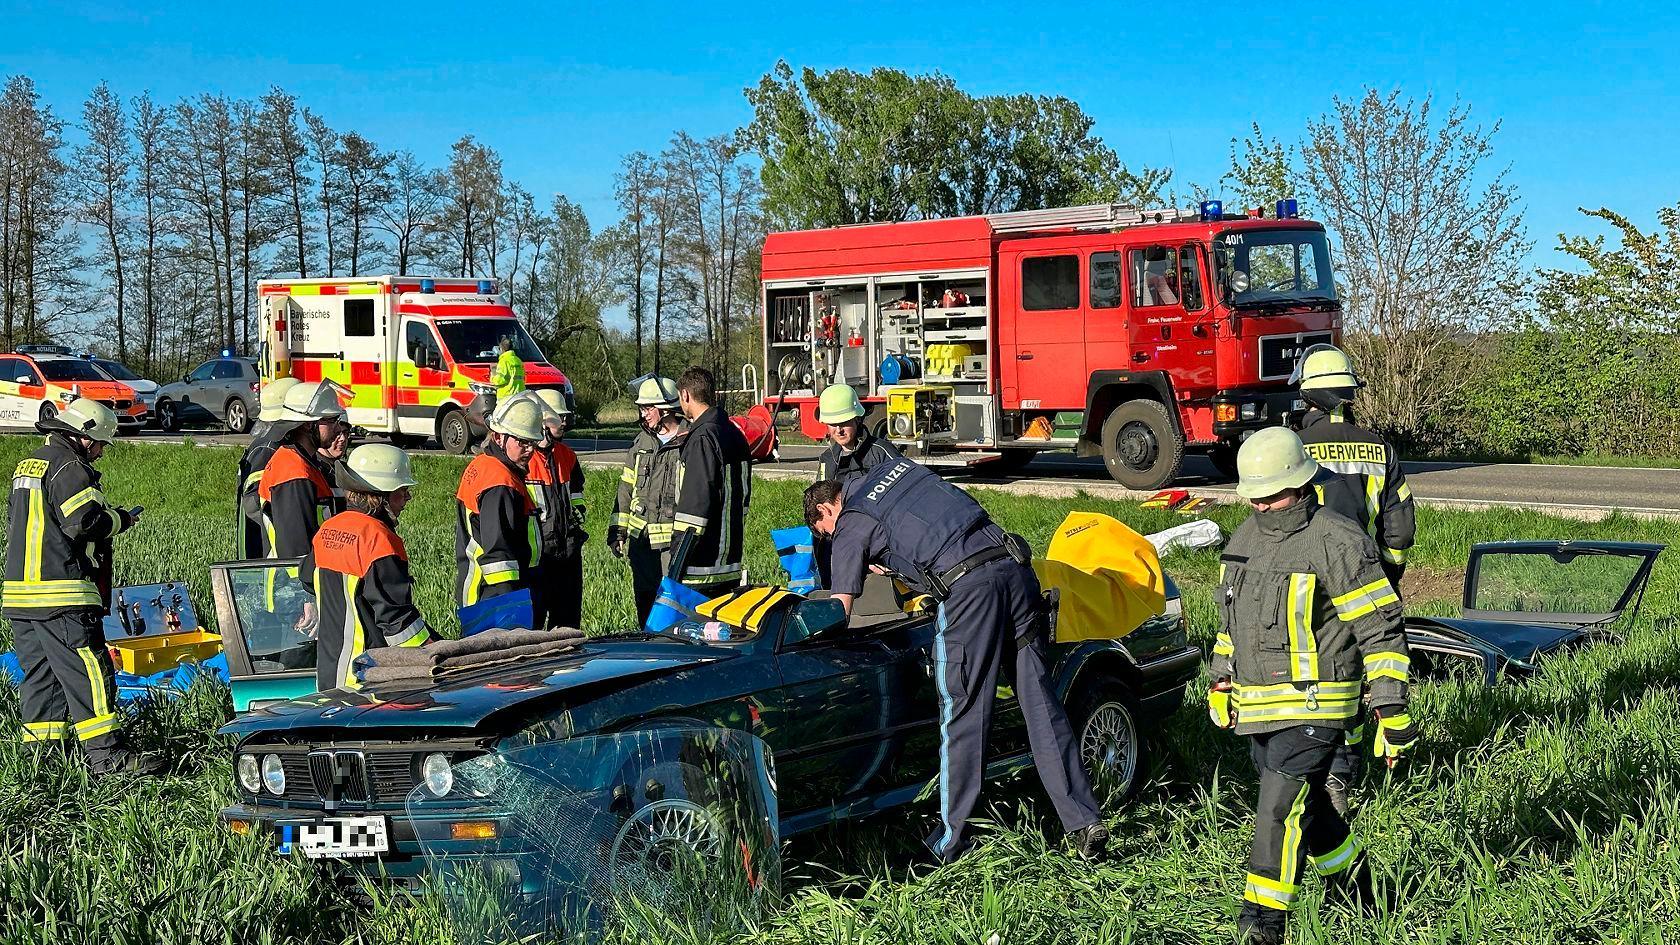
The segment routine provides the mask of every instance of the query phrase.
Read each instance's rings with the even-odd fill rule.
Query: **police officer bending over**
[[[1071,724],[1054,691],[1045,654],[1043,600],[1025,541],[1000,529],[974,499],[915,462],[902,458],[880,465],[844,485],[831,479],[811,485],[804,494],[805,517],[813,532],[833,540],[833,593],[849,613],[871,563],[884,565],[939,600],[934,662],[940,699],[940,825],[926,842],[936,857],[948,863],[969,846],[967,821],[977,802],[983,781],[986,743],[1000,668],[1011,669],[1037,770],[1064,826],[1083,855],[1100,856],[1109,838],[1087,774],[1081,766]]]
[[[1223,625],[1216,638],[1209,705],[1214,724],[1251,737],[1251,756],[1261,779],[1256,825],[1238,931],[1238,941],[1258,945],[1283,942],[1286,914],[1297,903],[1304,864],[1311,861],[1334,895],[1370,901],[1370,878],[1357,841],[1325,792],[1332,761],[1346,730],[1360,722],[1362,685],[1368,687],[1377,722],[1374,751],[1391,762],[1416,739],[1416,730],[1407,713],[1409,660],[1398,596],[1383,571],[1377,546],[1357,523],[1321,507],[1311,483],[1319,471],[1295,433],[1281,427],[1259,430],[1238,451],[1238,492],[1256,511],[1233,535],[1221,559],[1220,605]]]

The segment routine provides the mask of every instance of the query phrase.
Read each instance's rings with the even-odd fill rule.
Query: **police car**
[[[54,417],[63,406],[81,396],[102,402],[116,413],[120,430],[137,430],[143,425],[147,411],[133,388],[114,379],[91,360],[73,355],[68,348],[54,345],[19,346],[17,351],[0,355],[0,427],[33,427],[36,422]]]

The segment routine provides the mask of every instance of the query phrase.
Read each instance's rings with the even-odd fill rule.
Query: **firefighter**
[[[72,732],[86,752],[91,769],[97,773],[157,774],[165,768],[161,759],[136,753],[123,744],[116,712],[113,668],[102,629],[111,593],[112,538],[137,523],[140,509],[126,510],[110,505],[100,488],[101,475],[92,468],[116,436],[117,416],[100,402],[83,398],[65,405],[55,417],[37,422],[36,429],[47,436],[45,444],[15,468],[10,499],[1,613],[10,621],[22,671],[22,740],[27,743],[63,743]]]
[[[584,470],[573,448],[561,441],[573,416],[560,390],[544,389],[535,393],[543,407],[546,444],[537,449],[530,460],[526,486],[537,509],[541,542],[540,579],[533,589],[535,628],[581,627],[583,584],[582,549],[588,537],[584,529],[586,509]]]
[[[751,477],[749,448],[743,436],[717,405],[717,393],[712,373],[698,366],[688,368],[677,380],[680,408],[689,425],[681,446],[673,525],[673,548],[667,575],[713,598],[737,589],[744,578],[743,554],[744,520],[750,500]]]
[[[631,382],[642,425],[628,452],[627,461],[621,472],[607,541],[614,555],[629,558],[638,624],[644,623],[656,596],[659,582],[668,569],[683,437],[687,422],[682,415],[675,380],[650,374]]]
[[[366,444],[358,447],[336,466],[336,480],[343,489],[346,509],[326,521],[312,539],[312,550],[300,567],[301,581],[313,591],[320,616],[317,633],[317,689],[360,689],[353,670],[354,659],[368,649],[390,646],[421,646],[431,638],[428,628],[413,600],[413,581],[405,545],[394,529],[415,484],[408,453],[390,444]]]
[[[1378,547],[1357,524],[1321,508],[1311,484],[1319,469],[1294,432],[1278,426],[1257,432],[1238,450],[1238,491],[1255,513],[1236,530],[1222,555],[1218,596],[1222,618],[1211,668],[1210,715],[1217,726],[1251,737],[1251,756],[1259,774],[1260,793],[1238,938],[1254,944],[1283,942],[1286,915],[1298,900],[1302,868],[1309,859],[1335,895],[1368,904],[1371,897],[1369,869],[1361,860],[1359,844],[1325,790],[1334,757],[1348,730],[1362,721],[1361,687],[1368,687],[1376,723],[1373,750],[1391,764],[1417,737],[1407,712],[1409,660],[1398,596],[1383,571]]]
[[[543,424],[544,409],[538,400],[514,397],[502,402],[489,419],[489,438],[483,452],[473,458],[464,472],[457,491],[457,604],[464,607],[517,590],[533,590],[535,570],[540,560],[541,546],[535,507],[528,492],[526,479],[532,457],[546,436]]]
[[[1398,451],[1379,435],[1351,420],[1351,401],[1362,384],[1346,354],[1335,346],[1320,344],[1309,347],[1300,360],[1295,380],[1309,408],[1299,423],[1299,434],[1309,454],[1329,474],[1341,479],[1349,496],[1344,503],[1325,501],[1328,506],[1349,515],[1376,540],[1386,576],[1397,591],[1401,588],[1407,553],[1415,542],[1415,511],[1411,492],[1403,473]],[[1328,786],[1332,801],[1344,816],[1350,809],[1349,796],[1362,768],[1363,726],[1354,726],[1347,734],[1348,745],[1338,754]]]
[[[866,411],[850,384],[834,384],[825,388],[819,399],[817,420],[827,426],[828,447],[818,456],[817,481],[835,479],[843,483],[866,473],[880,463],[900,457],[900,452],[889,442],[875,436],[864,423]],[[831,576],[831,549],[827,540],[814,541],[814,551],[821,585],[827,587]]]
[[[973,498],[909,459],[899,457],[845,483],[827,479],[810,486],[804,494],[805,518],[812,531],[833,541],[833,594],[849,615],[871,565],[882,565],[938,601],[933,670],[940,699],[940,824],[926,841],[935,858],[948,863],[968,847],[968,819],[978,800],[984,776],[987,740],[1000,670],[1011,676],[1028,731],[1034,764],[1067,833],[1084,856],[1100,856],[1109,839],[1066,712],[1055,692],[1046,652],[1044,602],[1025,541],[1000,529]]]
[[[334,461],[343,454],[348,437],[347,413],[342,405],[349,392],[333,381],[298,384],[285,393],[282,410],[274,425],[279,441],[263,470],[257,489],[263,525],[265,558],[300,558],[308,553],[320,524],[342,509],[331,478]]]
[[[266,465],[277,447],[282,428],[277,427],[284,410],[284,395],[301,382],[290,376],[271,381],[263,386],[259,395],[260,409],[257,423],[251,431],[251,439],[240,460],[237,502],[241,519],[240,539],[237,554],[240,560],[263,558],[263,531],[261,501],[257,493]]]

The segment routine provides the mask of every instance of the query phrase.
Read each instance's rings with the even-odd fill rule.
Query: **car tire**
[[[1166,407],[1160,401],[1137,399],[1120,404],[1104,421],[1101,434],[1102,455],[1109,473],[1120,484],[1134,490],[1152,491],[1162,488],[1177,477],[1184,455],[1184,438],[1177,430]]]
[[[166,400],[158,400],[156,407],[156,421],[160,430],[167,433],[172,433],[178,431],[180,427],[180,420],[178,408],[174,403]]]
[[[465,413],[458,409],[452,409],[439,418],[437,438],[443,450],[447,453],[455,455],[464,455],[471,451],[473,445],[470,425]]]
[[[244,434],[250,429],[251,421],[249,409],[242,399],[235,397],[228,400],[224,407],[225,425],[229,432],[236,434]]]
[[[57,408],[51,403],[43,403],[39,412],[39,420],[42,422],[50,421],[56,418],[58,414]]]
[[[1147,747],[1141,735],[1135,705],[1126,692],[1123,683],[1111,676],[1101,675],[1084,686],[1071,714],[1080,758],[1092,780],[1099,802],[1124,803],[1134,798],[1141,789],[1147,758]]]

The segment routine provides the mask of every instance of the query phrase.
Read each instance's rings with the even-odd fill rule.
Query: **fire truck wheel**
[[[1158,401],[1137,399],[1123,403],[1108,416],[1102,427],[1102,451],[1109,474],[1121,484],[1129,488],[1144,491],[1157,490],[1174,480],[1178,474],[1184,455],[1184,439],[1176,430],[1165,406]]]
[[[237,435],[247,432],[250,426],[250,418],[248,409],[242,400],[236,397],[231,399],[225,404],[224,411],[225,423],[229,432]]]
[[[438,438],[440,445],[445,452],[456,455],[464,455],[471,449],[472,443],[471,431],[465,413],[460,410],[451,410],[440,419],[438,425]]]
[[[1220,443],[1208,449],[1207,455],[1210,461],[1223,479],[1227,481],[1235,481],[1237,477],[1237,469],[1236,462],[1237,446],[1233,444]]]

